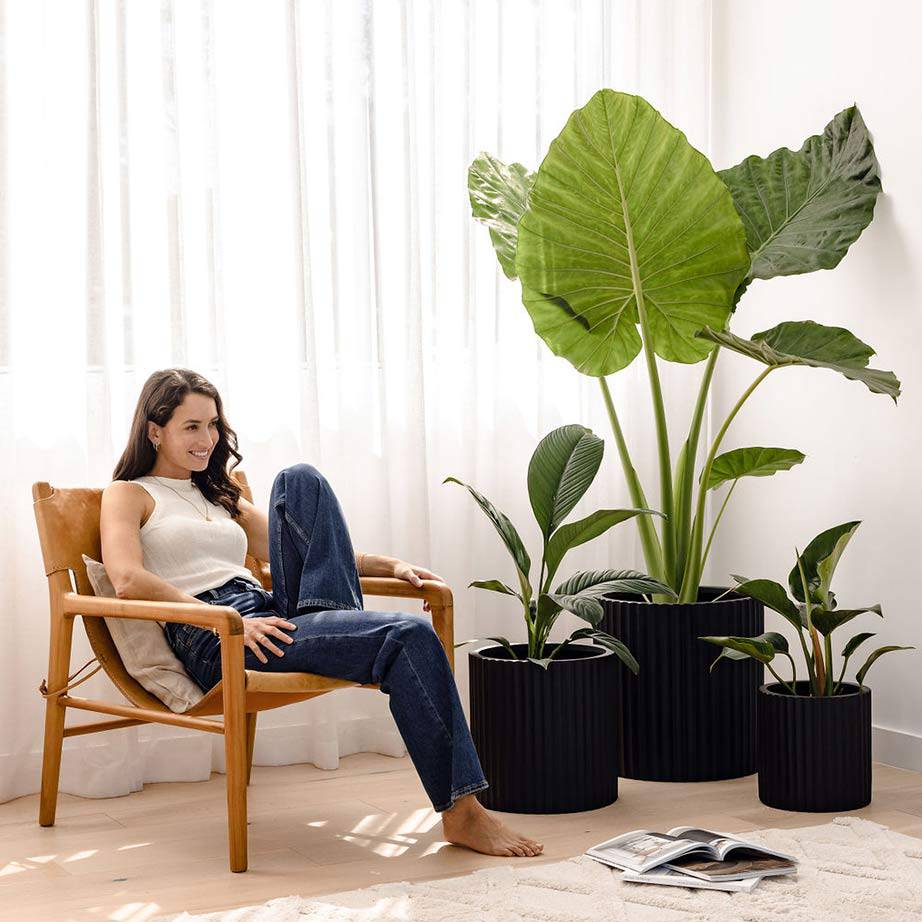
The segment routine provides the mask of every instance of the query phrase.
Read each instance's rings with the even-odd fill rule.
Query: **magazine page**
[[[688,851],[691,843],[676,839],[671,835],[643,830],[635,830],[604,842],[587,850],[586,855],[607,864],[624,869],[643,871],[664,863]]]
[[[732,858],[728,860],[715,860],[697,854],[683,856],[669,861],[664,867],[698,878],[711,881],[734,881],[795,873],[797,869],[796,864],[786,860],[767,855],[755,855],[751,857]]]
[[[627,882],[646,884],[654,884],[692,888],[719,890],[727,892],[750,892],[761,882],[759,877],[740,880],[723,880],[713,881],[694,877],[664,867],[660,867],[644,873],[627,870],[622,872],[621,879]]]
[[[713,851],[715,857],[724,860],[731,851],[738,849],[745,853],[747,858],[759,855],[770,855],[796,864],[796,859],[792,856],[721,833],[717,833],[692,827],[676,827],[668,831],[668,835],[700,843]],[[744,857],[738,853],[732,857]]]

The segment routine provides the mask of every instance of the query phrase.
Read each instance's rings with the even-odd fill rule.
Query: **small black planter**
[[[564,658],[556,659],[546,671],[532,662],[512,660],[502,647],[487,648],[469,653],[472,735],[490,788],[477,795],[484,807],[505,812],[550,814],[591,810],[612,804],[618,797],[617,756],[618,669],[615,654],[596,646],[570,645]],[[519,657],[527,655],[527,645],[512,645]],[[555,647],[548,645],[547,656]]]
[[[730,779],[756,772],[755,714],[758,689],[763,680],[763,666],[752,660],[724,663],[711,674],[708,669],[721,650],[700,640],[698,636],[719,635],[755,636],[764,632],[764,609],[760,602],[732,593],[715,602],[725,589],[701,586],[698,603],[650,604],[636,596],[612,595],[601,600],[606,613],[601,628],[622,640],[638,661],[641,670],[636,677],[623,667],[617,669],[622,707],[620,776],[632,779],[679,782]]]
[[[839,812],[859,809],[870,803],[872,795],[871,698],[870,688],[843,682],[844,694],[828,697],[791,696],[779,682],[760,686],[758,700],[758,763],[760,800],[769,807],[800,812]],[[808,682],[797,682],[797,691],[802,694],[808,686]]]

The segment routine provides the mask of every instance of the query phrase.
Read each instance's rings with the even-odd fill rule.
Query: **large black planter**
[[[549,814],[590,810],[612,804],[618,797],[617,756],[617,718],[618,672],[615,654],[596,646],[570,645],[564,658],[556,659],[546,671],[532,662],[512,660],[501,646],[469,653],[471,731],[489,787],[477,796],[485,808],[508,812]],[[512,645],[519,657],[527,654],[526,644]],[[555,647],[548,645],[547,656]]]
[[[844,694],[828,697],[801,697],[809,683],[797,682],[799,696],[792,696],[778,683],[763,685],[758,691],[758,763],[760,800],[769,807],[800,812],[838,812],[858,809],[870,803],[872,795],[871,689],[843,682]]]
[[[708,669],[721,650],[700,640],[698,636],[717,635],[753,636],[764,632],[764,610],[760,602],[732,593],[715,602],[725,589],[701,586],[698,603],[650,604],[635,596],[615,595],[602,599],[605,612],[602,628],[622,640],[638,661],[641,669],[637,677],[619,664],[618,672],[621,706],[621,747],[617,764],[621,777],[644,780],[684,782],[729,779],[756,772],[756,700],[764,669],[755,661],[724,662],[712,674]]]

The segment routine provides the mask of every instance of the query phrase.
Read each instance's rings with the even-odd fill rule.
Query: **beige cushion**
[[[160,622],[106,617],[105,621],[124,665],[130,675],[174,712],[184,713],[202,699],[204,692],[190,677],[170,646]],[[118,597],[102,563],[82,554],[88,577],[96,596],[113,598]]]

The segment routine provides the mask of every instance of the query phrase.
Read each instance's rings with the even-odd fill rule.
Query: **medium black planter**
[[[758,763],[760,800],[769,807],[800,812],[840,812],[858,809],[870,803],[872,795],[871,689],[843,682],[844,694],[828,697],[791,696],[778,682],[761,686],[758,698]],[[805,692],[809,683],[797,682],[797,692]]]
[[[555,659],[546,671],[532,662],[512,660],[502,647],[487,648],[469,653],[471,731],[489,787],[476,796],[486,808],[507,812],[551,814],[591,810],[612,804],[618,797],[618,779],[616,770],[618,670],[615,654],[594,645],[569,645],[565,658]],[[527,655],[527,645],[512,645],[519,657]],[[547,655],[554,649],[548,644]]]
[[[764,632],[764,609],[760,602],[732,593],[715,602],[725,589],[701,586],[698,603],[651,604],[636,596],[614,595],[602,598],[605,615],[601,628],[625,642],[641,667],[637,677],[619,665],[618,671],[621,705],[621,745],[618,764],[621,777],[644,780],[684,782],[728,779],[753,774],[756,769],[756,705],[758,689],[763,679],[763,667],[755,661],[724,662],[712,674],[708,669],[721,650],[697,638],[709,635],[755,636]]]

